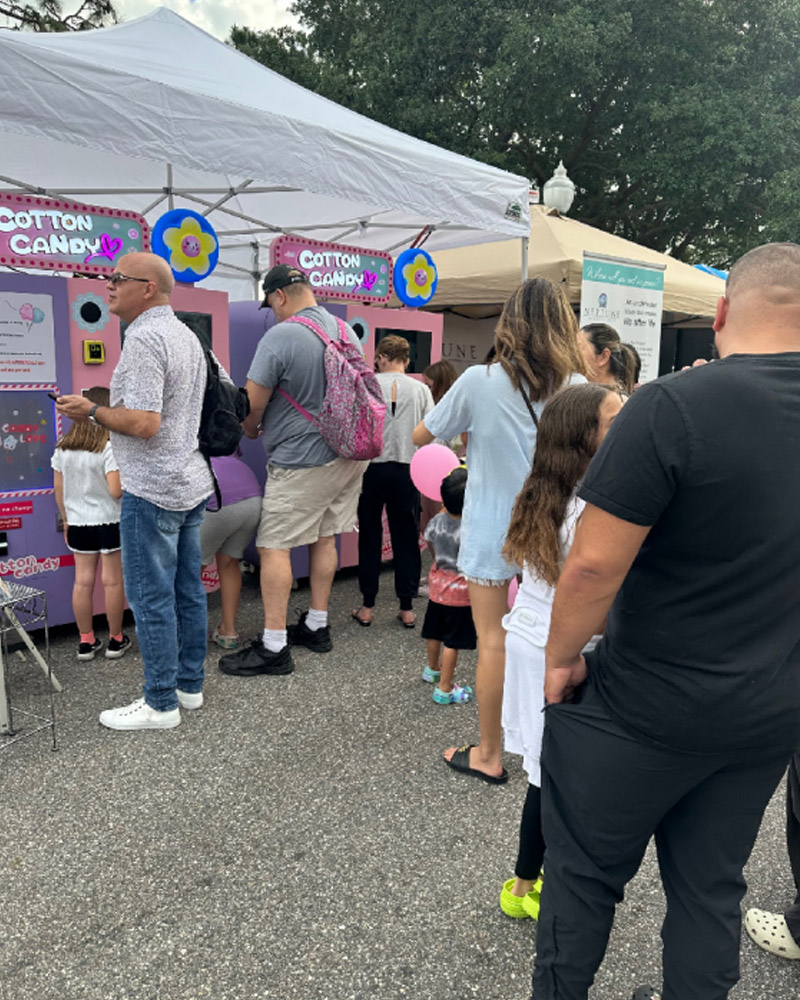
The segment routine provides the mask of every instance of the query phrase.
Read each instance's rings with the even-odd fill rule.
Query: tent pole
[[[260,289],[259,284],[260,280],[259,257],[259,244],[255,241],[252,243],[253,257],[252,265],[253,263],[253,276],[254,298],[257,302],[260,296]]]
[[[172,164],[167,163],[167,189],[169,210],[172,211],[174,208],[173,181],[173,171]]]
[[[523,237],[521,240],[521,280],[523,283],[528,280],[529,274],[529,237]]]

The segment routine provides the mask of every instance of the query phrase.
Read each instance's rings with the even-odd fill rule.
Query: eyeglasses
[[[123,282],[132,281],[145,283],[149,283],[151,279],[147,279],[143,278],[126,275],[119,272],[115,272],[107,278],[107,283],[115,287]]]

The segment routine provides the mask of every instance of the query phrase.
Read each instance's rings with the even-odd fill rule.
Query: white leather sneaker
[[[167,711],[158,711],[152,708],[141,698],[129,705],[124,707],[103,711],[99,717],[100,723],[110,729],[127,731],[145,729],[169,729],[177,727],[181,721],[179,708]]]
[[[204,700],[202,692],[192,693],[185,692],[178,689],[177,694],[180,707],[189,710],[196,710],[201,708]]]

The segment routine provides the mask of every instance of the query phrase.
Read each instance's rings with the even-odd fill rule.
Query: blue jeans
[[[143,691],[146,703],[155,710],[168,711],[178,707],[176,689],[189,693],[201,692],[203,683],[207,628],[207,601],[201,578],[200,528],[206,501],[187,511],[167,510],[124,491],[120,526],[124,583],[128,601],[135,616],[138,641],[143,661],[145,677]]]

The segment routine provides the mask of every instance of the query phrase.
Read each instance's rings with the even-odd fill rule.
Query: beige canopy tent
[[[532,205],[528,273],[530,277],[545,277],[563,286],[572,304],[579,305],[584,251],[640,262],[666,265],[663,304],[665,323],[686,325],[689,321],[704,318],[703,326],[709,326],[719,297],[724,293],[724,281],[668,256],[561,215],[555,210]],[[434,257],[439,274],[437,290],[429,308],[437,310],[445,309],[473,319],[498,315],[502,305],[521,281],[520,240],[514,239],[435,252]]]

